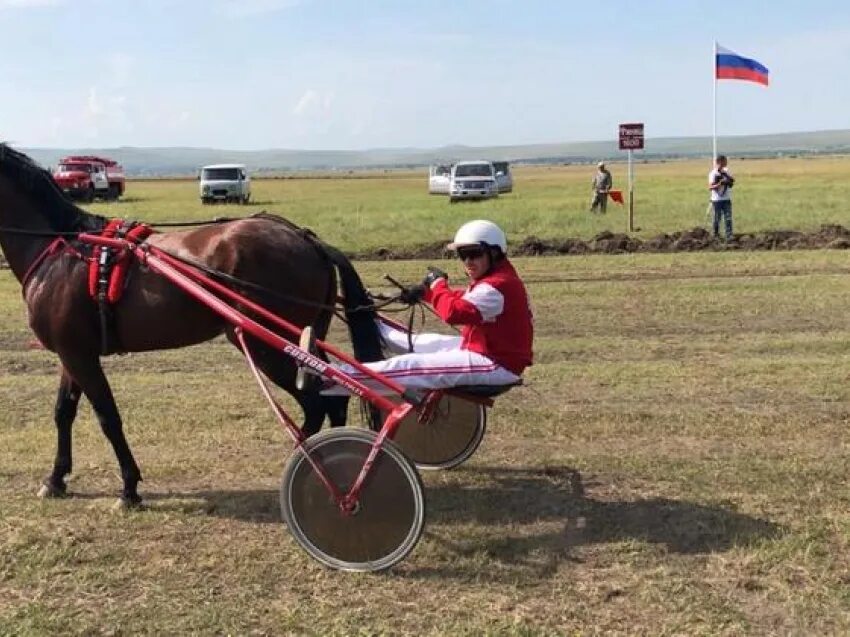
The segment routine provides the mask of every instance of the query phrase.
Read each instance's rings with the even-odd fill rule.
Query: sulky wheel
[[[350,514],[344,514],[302,451],[296,450],[289,459],[283,474],[280,497],[282,517],[297,542],[314,558],[329,567],[350,571],[375,571],[389,568],[407,556],[419,540],[424,526],[425,506],[423,487],[416,468],[392,442],[385,440],[363,485],[357,502]],[[320,466],[343,496],[355,481],[376,438],[373,432],[355,429],[333,429],[309,438],[304,444],[304,449]]]
[[[392,439],[420,469],[427,470],[448,469],[458,466],[469,458],[476,450],[482,441],[486,428],[486,409],[483,405],[451,395],[444,395],[435,411],[433,420],[422,424],[417,421],[418,413],[413,411],[400,423]]]

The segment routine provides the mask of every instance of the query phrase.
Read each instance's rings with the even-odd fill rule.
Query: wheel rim
[[[297,451],[286,470],[281,488],[281,505],[283,516],[297,542],[317,560],[334,568],[356,571],[372,571],[388,568],[402,559],[412,550],[421,535],[424,522],[424,495],[420,479],[411,463],[388,440],[380,451],[361,491],[356,510],[350,515],[343,514],[303,454]],[[370,450],[375,435],[365,431],[327,431],[307,443],[308,454],[319,463],[340,492],[345,493],[356,478]]]
[[[444,469],[456,466],[468,459],[478,447],[483,437],[486,425],[486,410],[483,405],[449,395],[444,395],[435,411],[435,416],[431,422],[421,423],[417,422],[418,412],[412,412],[400,423],[393,437],[393,442],[398,445],[411,460],[421,469]]]

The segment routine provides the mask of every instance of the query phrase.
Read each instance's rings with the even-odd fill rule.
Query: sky
[[[615,139],[619,122],[644,121],[647,138],[712,134],[713,41],[769,67],[771,86],[722,80],[716,88],[719,136],[850,128],[850,3],[843,0],[772,1],[610,0],[596,2],[479,0],[427,1],[387,0],[0,0],[0,138],[21,147],[208,147],[249,150],[275,148],[322,150],[515,145]]]

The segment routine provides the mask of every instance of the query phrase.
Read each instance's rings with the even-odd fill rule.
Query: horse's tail
[[[382,340],[377,322],[377,313],[369,296],[358,274],[350,261],[342,252],[331,246],[323,243],[323,248],[336,267],[339,273],[343,296],[343,305],[354,352],[354,356],[358,361],[365,362],[375,361],[383,359]]]

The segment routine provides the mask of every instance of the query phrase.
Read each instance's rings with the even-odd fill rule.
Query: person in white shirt
[[[711,204],[713,208],[713,234],[715,238],[719,238],[720,224],[721,218],[723,218],[725,227],[725,238],[727,242],[733,239],[732,212],[731,190],[734,185],[734,179],[727,168],[728,161],[726,156],[718,155],[715,161],[715,167],[709,174],[708,179]]]

